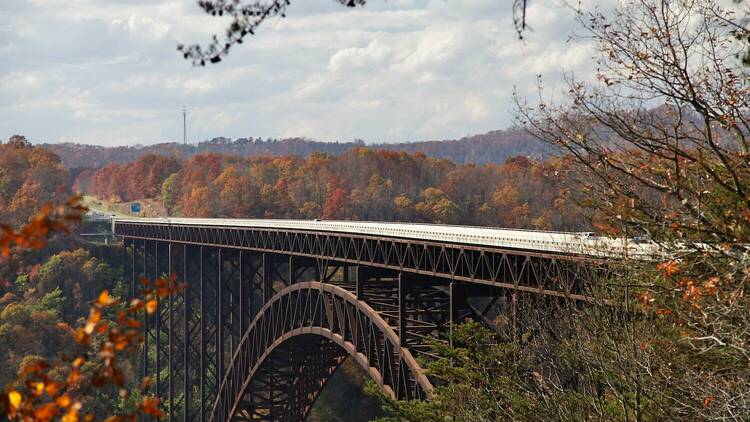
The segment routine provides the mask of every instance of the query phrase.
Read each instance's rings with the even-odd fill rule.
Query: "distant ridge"
[[[194,144],[183,145],[179,143],[162,143],[151,145],[122,146],[112,147],[71,143],[41,144],[58,155],[67,168],[98,168],[112,162],[123,163],[134,161],[146,154],[153,154],[186,158],[195,154],[208,153],[216,153],[241,156],[307,156],[316,152],[339,155],[353,148],[362,147],[410,152],[421,152],[428,156],[447,159],[460,164],[502,163],[508,157],[521,155],[536,159],[542,159],[551,156],[547,146],[520,129],[512,129],[490,131],[484,134],[468,136],[457,140],[411,142],[391,144],[366,144],[361,140],[350,142],[325,142],[300,138],[277,139],[245,138],[232,139],[220,137]]]

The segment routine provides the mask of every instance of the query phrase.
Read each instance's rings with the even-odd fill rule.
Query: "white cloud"
[[[297,0],[289,7],[287,19],[272,19],[220,64],[194,69],[175,51],[176,43],[206,42],[212,33],[222,33],[227,20],[205,16],[192,0],[0,0],[0,114],[0,138],[19,132],[36,141],[73,141],[105,144],[148,143],[181,139],[181,106],[189,107],[189,138],[257,136],[266,137],[303,136],[325,140],[347,140],[359,138],[374,142],[453,138],[503,127],[509,124],[513,86],[530,93],[538,74],[544,74],[548,86],[559,86],[563,70],[590,74],[591,46],[566,40],[573,25],[573,14],[558,0],[541,0],[530,3],[528,18],[533,30],[524,42],[518,41],[511,20],[511,3],[492,0],[412,0],[372,1],[364,8],[348,9],[331,0]]]
[[[371,68],[380,64],[387,59],[391,52],[391,48],[375,39],[369,43],[365,48],[348,48],[337,51],[329,60],[329,69],[334,72],[341,70],[347,70],[351,68],[367,67]]]

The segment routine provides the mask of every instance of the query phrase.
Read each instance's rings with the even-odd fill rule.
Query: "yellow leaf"
[[[10,391],[8,394],[9,401],[11,405],[15,408],[19,408],[22,402],[22,398],[21,394],[16,391]]]

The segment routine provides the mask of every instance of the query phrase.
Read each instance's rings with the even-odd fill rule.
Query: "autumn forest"
[[[543,161],[534,161],[521,156],[509,158],[503,164],[459,165],[448,160],[432,158],[420,153],[405,153],[360,147],[340,155],[315,153],[307,157],[256,157],[246,158],[214,154],[200,154],[185,160],[147,154],[133,163],[108,165],[100,169],[83,171],[75,179],[73,189],[76,193],[129,202],[148,198],[162,200],[170,215],[187,217],[336,219],[372,221],[398,221],[562,230],[585,229],[579,210],[567,193],[562,175],[566,160],[554,158]]]
[[[235,414],[277,421],[276,410],[296,406],[307,421],[745,421],[750,420],[750,5],[747,1],[645,0],[559,6],[548,2],[377,2],[366,0],[326,0],[330,9],[295,0],[194,0],[190,12],[175,3],[102,1],[95,6],[71,1],[71,9],[23,0],[0,12],[0,23],[14,24],[0,50],[12,52],[49,21],[24,16],[44,12],[76,27],[69,44],[52,44],[53,60],[25,52],[0,64],[0,92],[16,99],[0,104],[9,122],[0,144],[0,421],[129,422],[187,417],[195,409],[228,410],[215,397],[233,401]],[[110,219],[124,216],[319,220],[288,232],[316,240],[284,243],[306,247],[331,236],[439,257],[419,260],[382,261],[293,249],[287,257],[263,244],[200,243],[174,239],[173,220],[165,225],[163,238],[138,237],[141,251]],[[429,229],[460,235],[475,226],[526,230],[479,232],[554,239],[522,244],[382,235],[355,235],[330,220],[440,224]],[[295,136],[226,138],[221,132],[288,134],[289,130],[323,133],[369,132],[373,141],[327,141]],[[175,100],[197,102],[195,130],[206,140],[189,143],[185,108],[179,121],[183,143],[160,141],[142,146],[142,139],[175,139]],[[228,227],[224,222],[181,231],[237,230],[235,238],[271,239],[267,227]],[[173,345],[175,323],[181,324],[183,339],[200,335],[200,350]],[[183,359],[181,392],[173,394],[173,359]],[[53,83],[42,88],[45,73],[24,68],[27,61],[41,68],[54,64]],[[106,144],[127,138],[119,147],[72,142],[69,133]],[[227,362],[249,372],[251,355],[258,359],[250,376],[222,370]],[[152,67],[163,65],[165,40],[171,55],[162,80]],[[190,315],[190,295],[200,296],[200,319]],[[212,18],[227,19],[223,33],[201,22]],[[73,73],[85,85],[58,89]],[[58,67],[66,50],[85,56]],[[206,37],[207,43],[174,43],[188,35]],[[200,283],[191,285],[190,265],[197,265]],[[279,384],[289,395],[261,395]],[[117,55],[104,56],[106,42],[116,46]],[[115,220],[118,226],[161,224]],[[93,66],[96,77],[75,73]],[[191,372],[205,377],[189,386]],[[498,115],[511,122],[497,130]],[[562,27],[574,34],[563,42]]]

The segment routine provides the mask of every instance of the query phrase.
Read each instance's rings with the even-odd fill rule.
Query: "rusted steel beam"
[[[346,354],[352,356],[390,397],[425,399],[431,386],[413,356],[436,358],[427,341],[450,333],[453,325],[473,311],[466,300],[471,291],[505,289],[511,293],[507,310],[516,336],[516,295],[523,293],[536,297],[593,300],[579,293],[583,282],[601,274],[604,262],[582,257],[497,248],[329,232],[283,231],[231,227],[173,226],[117,222],[116,233],[125,237],[125,261],[133,295],[140,295],[140,278],[173,273],[189,287],[159,304],[156,314],[144,319],[144,376],[155,370],[156,390],[168,405],[169,419],[175,419],[181,409],[184,421],[235,418],[239,420],[300,420],[305,416],[326,381]],[[168,379],[161,375],[165,363],[169,369]]]
[[[275,350],[297,337],[312,335],[327,338],[356,360],[385,391],[393,397],[413,399],[426,398],[432,387],[416,361],[408,350],[399,346],[398,336],[373,308],[358,300],[354,294],[338,286],[317,282],[300,282],[285,288],[264,305],[245,333],[238,348],[234,352],[229,368],[222,381],[211,416],[212,420],[219,421],[229,420],[236,416],[246,404],[244,398],[252,394],[251,385],[254,378]],[[352,330],[353,325],[361,327],[358,331]]]
[[[449,244],[419,240],[338,233],[291,230],[279,231],[239,227],[193,226],[174,226],[129,222],[117,222],[115,229],[118,235],[138,239],[163,240],[191,244],[247,250],[256,252],[289,255],[350,265],[360,265],[444,278],[578,300],[594,301],[581,293],[581,286],[589,273],[606,271],[606,262],[589,257],[459,244]]]

